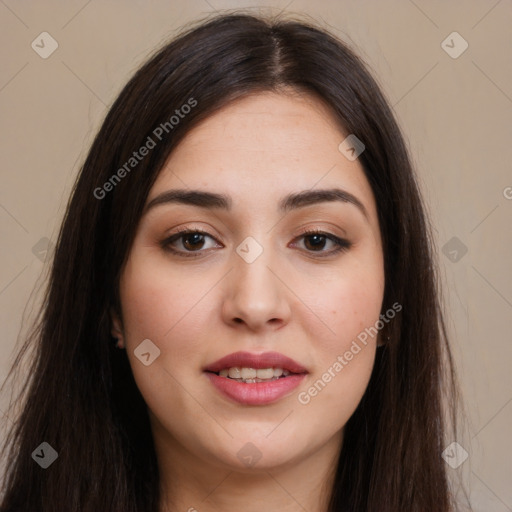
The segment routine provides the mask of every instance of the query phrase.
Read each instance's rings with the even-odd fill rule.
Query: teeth
[[[257,370],[253,368],[242,368],[240,372],[241,373],[240,377],[245,380],[248,379],[252,379],[256,378],[257,374]]]
[[[275,380],[282,376],[287,377],[290,373],[290,372],[281,368],[273,368],[257,369],[246,367],[241,368],[239,367],[234,367],[230,368],[226,368],[219,371],[219,376],[234,379],[240,382],[251,383]]]
[[[240,368],[236,367],[233,367],[228,370],[229,374],[228,372],[229,377],[235,379],[240,378],[242,377]]]
[[[270,379],[261,379],[257,378],[253,379],[232,379],[238,381],[236,382],[246,383],[250,383],[269,382],[280,379],[278,378],[280,377],[273,377]]]
[[[274,377],[274,371],[271,367],[267,369],[257,369],[256,372],[256,377],[260,379],[269,379]]]

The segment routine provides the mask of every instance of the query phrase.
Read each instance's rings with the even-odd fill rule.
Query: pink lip
[[[261,354],[255,354],[247,352],[236,352],[220,359],[204,368],[205,374],[213,385],[225,396],[239,403],[246,405],[265,405],[276,401],[288,394],[299,385],[308,372],[305,368],[295,361],[277,352],[268,352]],[[258,369],[274,367],[289,370],[290,375],[269,382],[249,383],[239,382],[233,379],[219,376],[215,372],[234,367],[244,367]]]
[[[224,357],[205,367],[203,370],[209,372],[218,372],[223,369],[228,369],[234,367],[244,367],[258,369],[270,368],[271,367],[285,369],[295,374],[307,373],[307,370],[294,360],[277,352],[267,352],[260,354],[256,354],[248,352],[240,351]]]
[[[246,405],[267,405],[280,399],[297,387],[306,375],[305,373],[297,374],[293,374],[273,381],[256,383],[248,383],[240,382],[226,377],[222,377],[214,373],[206,372],[205,374],[213,385],[224,395],[239,403]]]

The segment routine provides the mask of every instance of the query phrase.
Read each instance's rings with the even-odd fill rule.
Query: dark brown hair
[[[159,501],[159,476],[146,406],[136,385],[125,352],[115,350],[110,333],[110,307],[120,312],[119,281],[149,190],[176,144],[200,121],[236,98],[262,91],[293,89],[321,97],[348,134],[355,134],[366,146],[359,158],[376,199],[385,261],[385,285],[383,313],[397,301],[403,309],[388,326],[389,341],[378,349],[373,374],[362,401],[347,424],[328,511],[373,512],[449,512],[452,508],[443,458],[445,418],[453,416],[454,376],[438,295],[429,226],[403,138],[386,100],[361,60],[346,45],[322,29],[296,21],[270,21],[247,15],[224,15],[198,25],[158,51],[128,82],[108,113],[79,174],[62,224],[40,319],[15,361],[16,368],[30,345],[34,350],[29,377],[18,396],[22,409],[8,437],[10,450],[4,452],[7,468],[0,511],[132,512],[157,512]],[[119,180],[111,179],[164,123],[169,123],[157,145]],[[44,440],[58,451],[58,460],[45,471],[31,459],[31,454]],[[169,121],[184,104],[195,106],[176,123]]]

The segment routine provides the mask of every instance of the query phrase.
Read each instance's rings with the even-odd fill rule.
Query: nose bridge
[[[253,328],[261,326],[270,321],[287,321],[289,313],[289,307],[286,294],[286,289],[274,273],[280,266],[276,259],[277,255],[271,246],[268,236],[261,242],[252,237],[247,237],[237,247],[232,257],[234,267],[224,305],[224,312],[227,316],[225,320],[240,322],[241,320]]]
[[[239,245],[236,249],[236,255],[233,255],[235,270],[235,291],[239,297],[245,297],[245,300],[251,299],[255,302],[260,301],[268,304],[269,299],[275,296],[277,290],[273,289],[276,288],[275,277],[269,269],[272,265],[274,259],[268,238],[259,242],[254,237],[247,237]]]

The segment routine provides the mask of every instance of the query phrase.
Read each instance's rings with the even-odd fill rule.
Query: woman
[[[446,445],[444,403],[453,417],[454,378],[438,296],[428,225],[402,136],[382,93],[359,59],[343,43],[321,30],[298,22],[268,21],[247,15],[227,15],[203,23],[165,46],[134,75],[108,113],[78,177],[59,237],[42,317],[34,336],[36,351],[20,417],[12,430],[1,511],[126,511],[223,510],[396,511],[454,510],[441,453]]]

